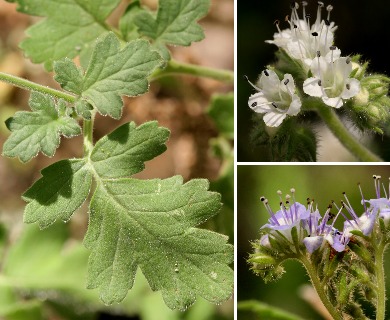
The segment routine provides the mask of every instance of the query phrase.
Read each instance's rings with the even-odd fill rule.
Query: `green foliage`
[[[23,162],[27,162],[37,155],[39,151],[48,156],[53,156],[60,143],[60,134],[68,138],[81,134],[81,129],[77,122],[69,116],[66,103],[60,99],[57,103],[50,97],[36,92],[32,92],[29,104],[32,112],[20,111],[6,121],[7,128],[12,132],[10,136],[3,146],[3,155],[10,157],[18,157]]]
[[[53,156],[60,143],[60,136],[71,137],[82,133],[79,121],[83,121],[84,156],[77,159],[65,159],[51,165],[41,171],[42,176],[24,193],[23,198],[27,203],[24,214],[24,221],[45,228],[59,220],[67,222],[78,208],[91,196],[88,231],[83,244],[92,251],[88,261],[87,287],[100,289],[100,297],[106,303],[121,302],[132,288],[138,267],[142,271],[153,291],[160,290],[166,305],[173,309],[184,310],[200,297],[217,304],[232,296],[233,272],[229,266],[233,258],[233,249],[226,236],[196,227],[215,215],[221,209],[221,197],[218,193],[209,191],[209,181],[198,179],[185,182],[178,175],[168,179],[139,180],[129,177],[145,169],[145,163],[164,152],[170,131],[153,121],[137,126],[133,122],[122,125],[93,144],[93,123],[96,112],[117,119],[121,118],[123,105],[122,96],[138,97],[148,91],[150,77],[157,68],[162,68],[170,55],[166,45],[189,45],[204,38],[204,34],[197,21],[206,15],[210,4],[209,0],[160,1],[158,12],[154,15],[141,6],[139,1],[131,1],[119,22],[119,30],[110,27],[105,21],[121,1],[59,0],[16,0],[20,12],[45,17],[27,30],[28,37],[19,45],[34,63],[43,63],[48,70],[54,69],[55,79],[66,92],[47,88],[20,79],[18,85],[33,91],[30,100],[31,112],[22,111],[6,121],[11,134],[3,148],[3,154],[26,162],[37,155],[39,151],[48,156]],[[75,272],[81,275],[86,266],[87,253],[78,245],[59,260],[58,254],[63,248],[68,233],[54,224],[50,232],[41,235],[29,230],[8,257],[5,272],[10,276],[24,276],[29,269],[32,276],[22,285],[33,290],[55,289],[72,301],[90,302],[97,293],[80,294],[79,288],[83,282],[79,277],[70,279]],[[233,139],[233,96],[216,97],[210,110],[223,139]],[[61,302],[52,299],[49,306],[65,318],[90,319],[93,314],[72,312]],[[21,263],[22,253],[34,242],[41,247],[35,251],[30,250],[27,264]],[[229,163],[226,179],[233,179],[232,152],[226,152]],[[36,309],[38,318],[42,315],[39,300]],[[36,270],[42,261],[48,262],[41,270]],[[219,120],[218,113],[224,113],[224,121]],[[80,66],[71,59],[80,57]]]
[[[206,180],[193,180],[183,185],[180,176],[164,180],[151,180],[143,181],[131,179],[121,179],[117,181],[104,180],[99,183],[91,203],[89,229],[84,243],[92,252],[89,263],[88,284],[89,288],[101,287],[101,298],[106,303],[120,302],[132,286],[137,266],[141,268],[153,290],[162,290],[163,298],[170,308],[184,310],[195,301],[197,294],[213,302],[220,302],[230,297],[232,288],[232,272],[226,264],[231,262],[233,253],[231,246],[226,244],[226,238],[210,231],[191,228],[191,226],[201,223],[216,213],[220,207],[219,194],[207,192],[208,186]]]
[[[169,136],[169,130],[158,126],[157,122],[153,121],[144,124],[138,127],[132,122],[123,125],[108,135],[99,140],[96,144],[91,154],[91,158],[95,172],[102,178],[117,178],[129,176],[144,170],[144,162],[150,160],[164,152],[167,149],[165,144]]]
[[[238,303],[237,309],[242,312],[243,311],[251,312],[261,319],[274,320],[303,320],[297,316],[284,311],[272,306],[266,304],[259,301],[251,300],[246,301],[242,301]]]
[[[211,103],[208,109],[208,114],[213,120],[220,134],[229,139],[234,139],[234,97],[233,93],[225,95],[214,95],[212,98]]]
[[[56,74],[55,78],[61,85],[64,89],[76,94],[96,108],[103,115],[108,115],[117,119],[121,117],[123,104],[120,95],[137,96],[147,92],[149,84],[147,78],[161,62],[161,58],[157,52],[151,50],[149,43],[143,40],[130,41],[125,47],[121,48],[119,41],[113,33],[109,33],[98,41],[92,54],[89,65],[84,76],[81,69],[68,59],[63,60],[55,63],[54,68]]]
[[[26,33],[29,37],[21,42],[20,46],[24,51],[27,57],[31,58],[34,63],[44,63],[46,68],[50,70],[54,61],[67,57],[71,58],[89,51],[99,36],[108,32],[108,28],[104,22],[107,18],[120,2],[120,0],[108,0],[94,1],[84,0],[80,1],[72,0],[66,2],[59,0],[17,0],[19,11],[27,14],[46,17],[46,18],[28,29]]]
[[[156,46],[159,47],[162,45],[172,45],[189,46],[192,42],[202,40],[204,37],[203,29],[195,22],[207,14],[210,4],[210,0],[165,0],[160,2],[156,16],[149,12],[145,11],[138,14],[135,18],[135,23],[138,27],[138,32],[154,41]]]
[[[64,160],[57,162],[42,170],[42,178],[35,182],[34,185],[23,194],[23,200],[29,202],[25,209],[24,216],[24,222],[29,223],[37,222],[41,228],[45,228],[57,220],[61,220],[67,222],[76,209],[80,207],[88,195],[90,190],[92,179],[92,174],[86,165],[86,161],[81,159],[77,160]]]

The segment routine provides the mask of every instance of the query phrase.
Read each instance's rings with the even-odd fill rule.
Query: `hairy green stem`
[[[234,82],[234,73],[229,70],[224,70],[211,68],[179,62],[174,60],[170,60],[167,65],[165,69],[160,69],[156,71],[151,75],[150,80],[154,80],[161,77],[170,75],[179,74],[186,74],[196,76],[209,78],[228,83],[233,84]]]
[[[372,162],[379,162],[383,160],[365,147],[354,137],[351,134],[345,127],[335,112],[332,108],[324,105],[318,105],[316,109],[319,114],[329,128],[333,133],[346,148],[357,158],[361,161]]]
[[[90,120],[84,119],[83,124],[83,135],[84,155],[85,157],[89,157],[92,151],[94,145],[93,144],[93,133],[94,121],[95,113],[93,110],[91,113],[91,118]]]
[[[322,287],[321,282],[317,276],[315,267],[311,263],[305,255],[301,255],[299,259],[303,264],[304,265],[311,280],[311,282],[316,291],[318,295],[325,307],[333,318],[333,319],[338,320],[342,320],[342,315],[340,315],[331,302],[328,298],[325,291],[323,285]]]
[[[384,246],[385,246],[383,241],[381,241],[378,246],[374,246],[375,250],[375,268],[377,283],[377,301],[376,316],[376,320],[385,320],[385,300],[386,302],[385,286],[384,261]]]
[[[43,86],[25,79],[15,76],[0,72],[0,80],[14,85],[20,88],[25,89],[31,91],[36,91],[41,93],[50,95],[64,100],[70,102],[75,102],[76,98],[75,96],[62,91],[57,90],[49,87]]]

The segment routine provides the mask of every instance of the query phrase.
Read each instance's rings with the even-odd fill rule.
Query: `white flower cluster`
[[[274,34],[274,40],[265,41],[274,44],[285,51],[290,57],[301,62],[302,68],[306,73],[312,75],[303,82],[303,92],[310,96],[321,98],[324,103],[330,107],[339,108],[344,105],[344,100],[350,99],[358,94],[360,90],[360,82],[354,78],[349,78],[352,71],[352,64],[349,58],[341,56],[341,52],[334,44],[334,33],[337,28],[334,22],[330,22],[330,14],[333,9],[331,5],[326,6],[327,16],[326,20],[320,17],[325,4],[319,1],[315,23],[310,24],[310,14],[306,13],[307,2],[302,0],[303,19],[299,18],[298,12],[299,4],[294,1],[291,6],[292,11],[290,17],[286,16],[286,20],[290,26],[290,29],[280,30],[279,21],[275,22],[278,32]],[[248,103],[249,107],[256,112],[265,114],[263,118],[266,125],[272,127],[278,127],[287,116],[293,116],[298,114],[302,105],[292,74],[285,74],[283,80],[280,81],[276,73],[271,70],[265,70],[255,85],[249,82],[258,92],[250,96]]]

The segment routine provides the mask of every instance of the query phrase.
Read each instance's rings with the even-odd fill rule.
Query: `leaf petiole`
[[[166,76],[177,74],[184,74],[196,76],[209,78],[228,83],[233,84],[234,80],[234,72],[229,70],[225,70],[206,67],[184,63],[179,62],[174,60],[170,60],[167,65],[165,69],[161,69],[157,70],[151,75],[150,80],[155,80],[161,77]]]
[[[70,94],[65,92],[61,91],[35,83],[26,79],[11,75],[6,73],[0,72],[0,81],[3,81],[9,83],[18,87],[26,90],[39,92],[45,94],[58,98],[60,98],[68,102],[72,103],[76,101],[76,96]]]

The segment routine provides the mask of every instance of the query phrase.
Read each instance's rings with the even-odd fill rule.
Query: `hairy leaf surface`
[[[7,128],[12,132],[3,146],[3,155],[10,157],[18,157],[22,162],[26,162],[37,155],[39,151],[48,156],[53,156],[60,143],[60,134],[68,138],[81,134],[81,129],[76,120],[67,115],[67,108],[65,103],[62,99],[56,104],[52,97],[35,92],[32,92],[29,102],[32,112],[24,111],[20,111],[6,121]]]
[[[28,202],[24,214],[24,223],[30,223],[37,222],[41,228],[47,227],[57,220],[68,221],[75,210],[81,206],[88,196],[92,181],[92,174],[86,165],[86,160],[64,160],[57,162],[42,170],[42,177],[37,181],[23,194],[23,199]]]
[[[152,159],[165,151],[166,147],[165,143],[169,136],[169,130],[162,127],[158,127],[157,121],[145,123],[137,128],[134,122],[124,124],[97,142],[92,152],[91,157],[95,169],[99,176],[103,178],[117,178],[130,176],[143,170],[145,166],[144,162]]]
[[[66,0],[17,0],[18,5],[18,10],[27,14],[46,17],[46,18],[28,29],[26,33],[29,37],[21,42],[21,47],[25,52],[26,56],[30,57],[34,63],[44,63],[46,68],[51,70],[53,61],[67,57],[72,58],[89,49],[100,35],[109,31],[105,24],[105,20],[118,5],[121,0]]]
[[[216,214],[221,207],[219,194],[207,191],[209,183],[205,180],[193,180],[183,185],[181,176],[163,180],[148,180],[144,181],[135,179],[101,180],[93,197],[90,208],[90,222],[84,244],[92,251],[89,262],[88,288],[100,288],[102,300],[108,304],[121,301],[132,286],[138,265],[146,277],[153,290],[160,290],[167,305],[171,308],[184,310],[195,301],[197,294],[215,303],[228,299],[232,292],[233,272],[227,265],[232,261],[233,251],[225,236],[206,230],[191,228]]]
[[[75,66],[71,60],[65,59],[54,64],[54,69],[56,74],[55,78],[61,85],[65,89],[78,95],[93,106],[103,115],[108,115],[117,119],[121,117],[123,103],[120,95],[133,96],[137,96],[147,92],[149,85],[147,78],[161,63],[161,56],[155,51],[153,51],[149,43],[144,40],[136,40],[128,43],[121,49],[119,39],[112,33],[109,34],[99,39],[92,54],[90,63],[84,75],[83,74],[81,68]]]
[[[146,11],[138,14],[135,19],[135,22],[139,29],[139,33],[148,37],[159,43],[174,45],[189,46],[192,42],[202,40],[204,37],[203,29],[196,22],[207,14],[210,4],[210,0],[161,0],[159,3],[159,8],[156,16]]]

